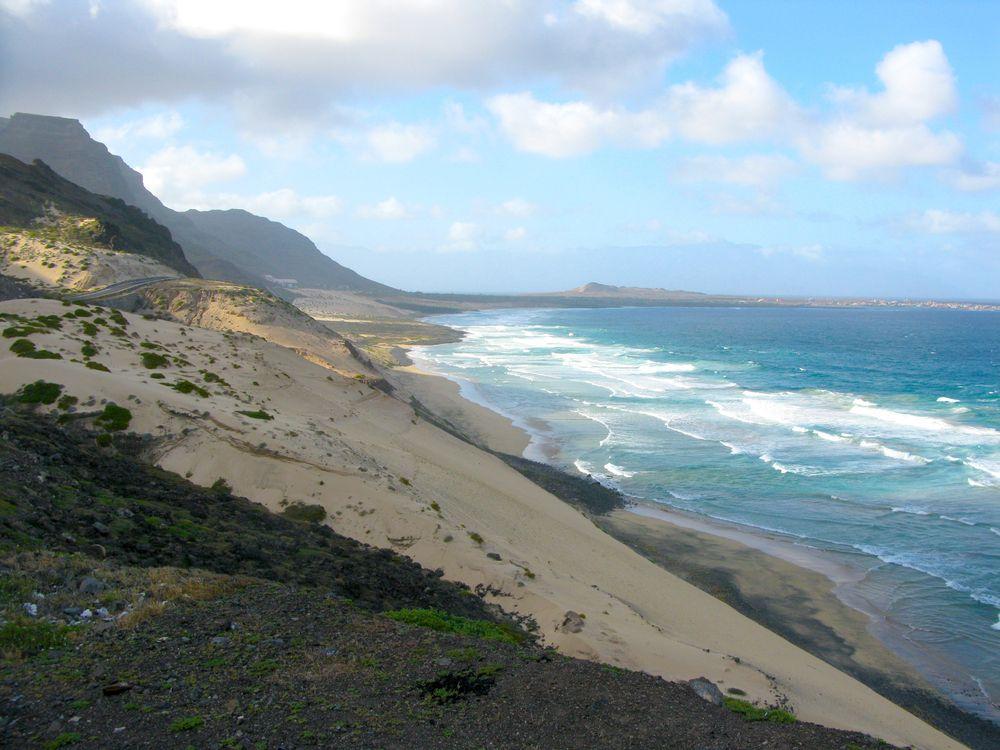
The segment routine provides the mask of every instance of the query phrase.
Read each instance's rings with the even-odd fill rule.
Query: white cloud
[[[795,172],[797,164],[789,157],[778,154],[754,154],[742,157],[732,158],[721,156],[702,155],[683,159],[679,162],[674,172],[675,178],[687,182],[717,182],[750,187],[765,187],[774,185]]]
[[[798,145],[806,157],[823,168],[829,178],[839,180],[851,180],[869,176],[892,175],[898,168],[913,166],[936,166],[952,164],[962,153],[962,143],[958,136],[948,131],[933,132],[928,125],[929,121],[951,111],[957,102],[952,71],[940,43],[934,40],[898,46],[885,55],[875,70],[885,89],[873,95],[865,90],[835,88],[832,98],[844,109],[836,118],[803,132]]]
[[[1000,215],[992,211],[983,211],[978,213],[964,212],[954,212],[945,210],[931,209],[910,219],[908,223],[912,228],[935,234],[980,233],[1000,233]]]
[[[1000,189],[1000,162],[985,162],[980,164],[970,164],[963,169],[952,172],[948,175],[949,180],[954,187],[963,191],[970,192]]]
[[[852,180],[871,175],[886,174],[906,166],[938,166],[953,163],[962,152],[962,144],[958,136],[948,132],[934,133],[923,124],[899,128],[868,128],[846,119],[822,127],[813,141],[805,140],[802,145],[802,153],[810,160],[822,166],[828,177],[837,180]]]
[[[670,87],[663,97],[648,109],[632,111],[619,107],[601,106],[585,101],[554,103],[540,101],[528,92],[495,96],[487,101],[487,107],[499,120],[501,131],[522,151],[560,158],[583,155],[606,145],[643,148],[657,147],[667,140],[673,130],[689,140],[713,145],[771,138],[780,134],[793,132],[802,119],[799,108],[786,93],[767,73],[760,53],[752,55],[739,55],[726,66],[718,87],[703,87],[691,82]]]
[[[649,148],[659,145],[669,136],[669,128],[660,114],[651,111],[634,113],[618,108],[600,108],[587,102],[550,103],[539,101],[530,92],[497,96],[488,100],[487,107],[499,119],[501,129],[519,150],[557,158],[562,158],[586,154],[609,142],[618,145]]]
[[[373,205],[365,205],[360,207],[357,212],[359,217],[368,219],[385,220],[398,220],[410,218],[414,215],[414,211],[394,197],[390,197]]]
[[[478,247],[481,234],[481,230],[478,224],[470,222],[455,222],[450,225],[448,236],[448,242],[444,249],[455,251],[471,251]]]
[[[369,156],[377,160],[390,163],[404,163],[410,161],[434,147],[435,140],[429,128],[419,125],[392,122],[375,127],[366,133],[365,139]]]
[[[142,0],[138,5],[151,15],[158,32],[195,40],[203,46],[223,49],[233,68],[280,100],[282,89],[298,86],[300,95],[376,89],[424,89],[448,86],[469,89],[516,81],[528,84],[542,79],[559,81],[575,87],[630,89],[639,81],[657,79],[667,64],[705,39],[721,37],[729,32],[728,19],[711,0],[582,0],[571,5],[565,0],[341,0],[321,4],[312,0],[286,0],[280,4],[264,0]]]
[[[336,195],[302,196],[289,187],[252,196],[241,196],[226,194],[220,195],[215,201],[229,207],[239,207],[255,213],[283,218],[305,217],[315,219],[324,219],[340,213],[342,209],[342,200]]]
[[[874,126],[893,126],[910,125],[926,121],[953,111],[958,103],[954,75],[941,44],[935,40],[899,45],[886,54],[876,67],[876,74],[883,85],[883,91],[872,94],[863,89],[835,88],[832,95],[835,100],[852,107],[860,118]]]
[[[112,147],[118,146],[131,140],[145,139],[154,140],[165,140],[175,135],[184,128],[185,123],[181,115],[175,111],[168,111],[113,126],[97,129],[94,133],[94,138]]]
[[[577,0],[572,7],[574,11],[585,17],[601,20],[610,26],[641,35],[647,35],[677,22],[679,17],[686,16],[690,18],[724,27],[727,21],[726,16],[709,0]]]
[[[143,174],[145,185],[166,204],[178,210],[197,209],[201,210],[239,208],[277,219],[324,219],[337,214],[342,210],[342,200],[334,195],[303,196],[290,187],[254,194],[246,194],[206,189],[210,186],[231,181],[245,175],[248,169],[242,158],[236,154],[224,155],[200,151],[190,146],[168,146],[152,155],[138,170]]]
[[[533,215],[537,210],[537,206],[521,198],[515,197],[501,203],[495,208],[495,212],[500,215],[515,217],[525,217]]]
[[[517,242],[523,240],[527,234],[525,227],[516,227],[510,229],[505,232],[504,237],[508,242]]]
[[[169,146],[153,154],[139,170],[143,175],[146,186],[154,193],[170,204],[169,198],[183,195],[206,185],[235,179],[246,174],[247,168],[242,158],[236,154],[222,155],[209,152],[200,152],[190,146]]]
[[[670,87],[668,98],[668,108],[679,132],[692,141],[711,144],[723,144],[749,140],[759,140],[793,130],[802,118],[799,108],[781,86],[769,76],[764,67],[762,52],[750,55],[739,55],[727,65],[720,78],[720,86],[712,88],[702,87],[692,82]]]

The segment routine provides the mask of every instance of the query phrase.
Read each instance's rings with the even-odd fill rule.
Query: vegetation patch
[[[0,629],[0,654],[27,657],[32,656],[48,649],[63,647],[68,643],[68,636],[71,630],[68,626],[60,625],[45,621],[34,621],[23,619],[18,619],[5,623]]]
[[[24,385],[17,393],[17,399],[20,403],[35,404],[44,404],[48,405],[54,403],[59,397],[62,391],[63,386],[59,384],[47,382],[43,380],[38,380],[32,383]]]
[[[3,329],[2,334],[4,338],[13,338],[29,336],[38,333],[47,333],[44,329],[36,327],[26,326],[9,326]]]
[[[20,338],[13,342],[10,347],[10,351],[14,352],[17,356],[21,357],[39,359],[62,359],[61,355],[57,353],[45,350],[39,350],[32,341],[24,338]]]
[[[513,643],[522,643],[525,636],[509,626],[484,620],[477,620],[455,615],[437,609],[399,609],[386,612],[387,617],[396,621],[427,628],[441,632],[449,632],[491,640]]]
[[[183,394],[187,394],[194,393],[199,396],[205,398],[210,396],[210,393],[205,389],[187,380],[180,380],[170,384],[164,384]]]
[[[103,364],[95,361],[87,361],[85,364],[86,368],[102,372],[110,372],[109,368]]]
[[[44,745],[44,750],[55,750],[75,744],[82,740],[82,734],[75,732],[63,732]]]
[[[269,421],[274,419],[274,417],[261,409],[253,411],[237,411],[237,413],[254,419]]]
[[[185,717],[174,720],[170,725],[169,730],[175,733],[194,730],[204,725],[204,720],[200,717]]]
[[[427,700],[440,704],[455,703],[473,696],[480,696],[487,695],[495,683],[495,676],[481,672],[463,671],[461,672],[449,672],[443,673],[433,680],[419,683],[418,687]]]
[[[309,523],[321,523],[327,518],[327,512],[321,505],[315,504],[305,504],[301,502],[294,502],[289,505],[282,511],[282,515],[293,520]]]
[[[796,717],[790,712],[784,709],[775,707],[771,708],[762,708],[744,700],[724,695],[723,699],[724,705],[732,711],[741,715],[749,721],[766,721],[781,724],[790,724],[796,722]]]
[[[132,418],[132,414],[130,410],[112,403],[108,403],[105,407],[102,413],[95,418],[95,423],[100,427],[109,432],[121,431],[127,429]]]
[[[153,352],[142,352],[140,355],[143,366],[148,369],[156,369],[169,366],[169,361],[166,356]]]

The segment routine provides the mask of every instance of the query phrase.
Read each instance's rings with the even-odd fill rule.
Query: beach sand
[[[240,494],[279,512],[291,500],[322,505],[335,530],[365,542],[403,552],[428,568],[441,568],[447,578],[485,587],[488,599],[535,620],[545,641],[567,655],[592,659],[680,681],[705,676],[725,689],[736,688],[760,703],[786,702],[801,720],[866,732],[894,744],[945,750],[963,746],[854,679],[653,562],[603,531],[588,517],[532,483],[496,457],[440,429],[415,411],[405,393],[393,397],[362,381],[366,368],[359,363],[352,377],[350,360],[334,347],[307,360],[295,352],[294,329],[282,327],[283,347],[247,333],[229,333],[129,315],[123,334],[105,326],[82,336],[81,320],[65,320],[61,329],[31,335],[38,348],[60,353],[64,358],[41,363],[0,348],[0,392],[10,392],[42,376],[80,399],[80,411],[97,411],[106,400],[129,406],[133,416],[128,430],[153,436],[152,461],[205,487],[223,478]],[[51,299],[0,302],[0,313],[64,315],[68,308]],[[139,358],[145,340],[172,357],[158,381]],[[87,341],[100,352],[95,358],[109,371],[87,369],[81,348]],[[183,380],[207,387],[204,396],[167,387]],[[584,614],[582,630],[563,626],[568,611]],[[499,421],[479,425],[479,434],[499,439]],[[470,409],[464,418],[474,421],[484,413]],[[204,379],[205,371],[218,376],[226,385]],[[253,418],[255,410],[264,410],[268,418]]]

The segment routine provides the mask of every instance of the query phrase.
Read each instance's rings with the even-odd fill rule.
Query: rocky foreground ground
[[[297,507],[284,518],[231,494],[224,485],[202,488],[132,458],[143,442],[119,433],[108,442],[81,428],[92,421],[79,413],[61,424],[12,398],[0,404],[0,746],[22,748],[296,748],[319,747],[384,748],[785,748],[855,750],[887,746],[872,738],[799,722],[784,711],[752,706],[702,685],[711,702],[683,684],[562,656],[536,642],[529,624],[510,619],[466,588],[393,553],[366,547],[312,521],[307,509]]]

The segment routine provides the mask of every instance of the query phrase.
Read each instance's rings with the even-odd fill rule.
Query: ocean
[[[873,630],[963,708],[997,720],[1000,695],[1000,313],[903,308],[668,308],[504,310],[435,317],[433,321],[468,332],[460,343],[417,349],[416,363],[460,383],[465,394],[506,415],[533,434],[527,456],[590,476],[639,500],[782,538],[808,552],[832,558],[858,572],[850,584],[837,588],[843,599],[873,616]]]

